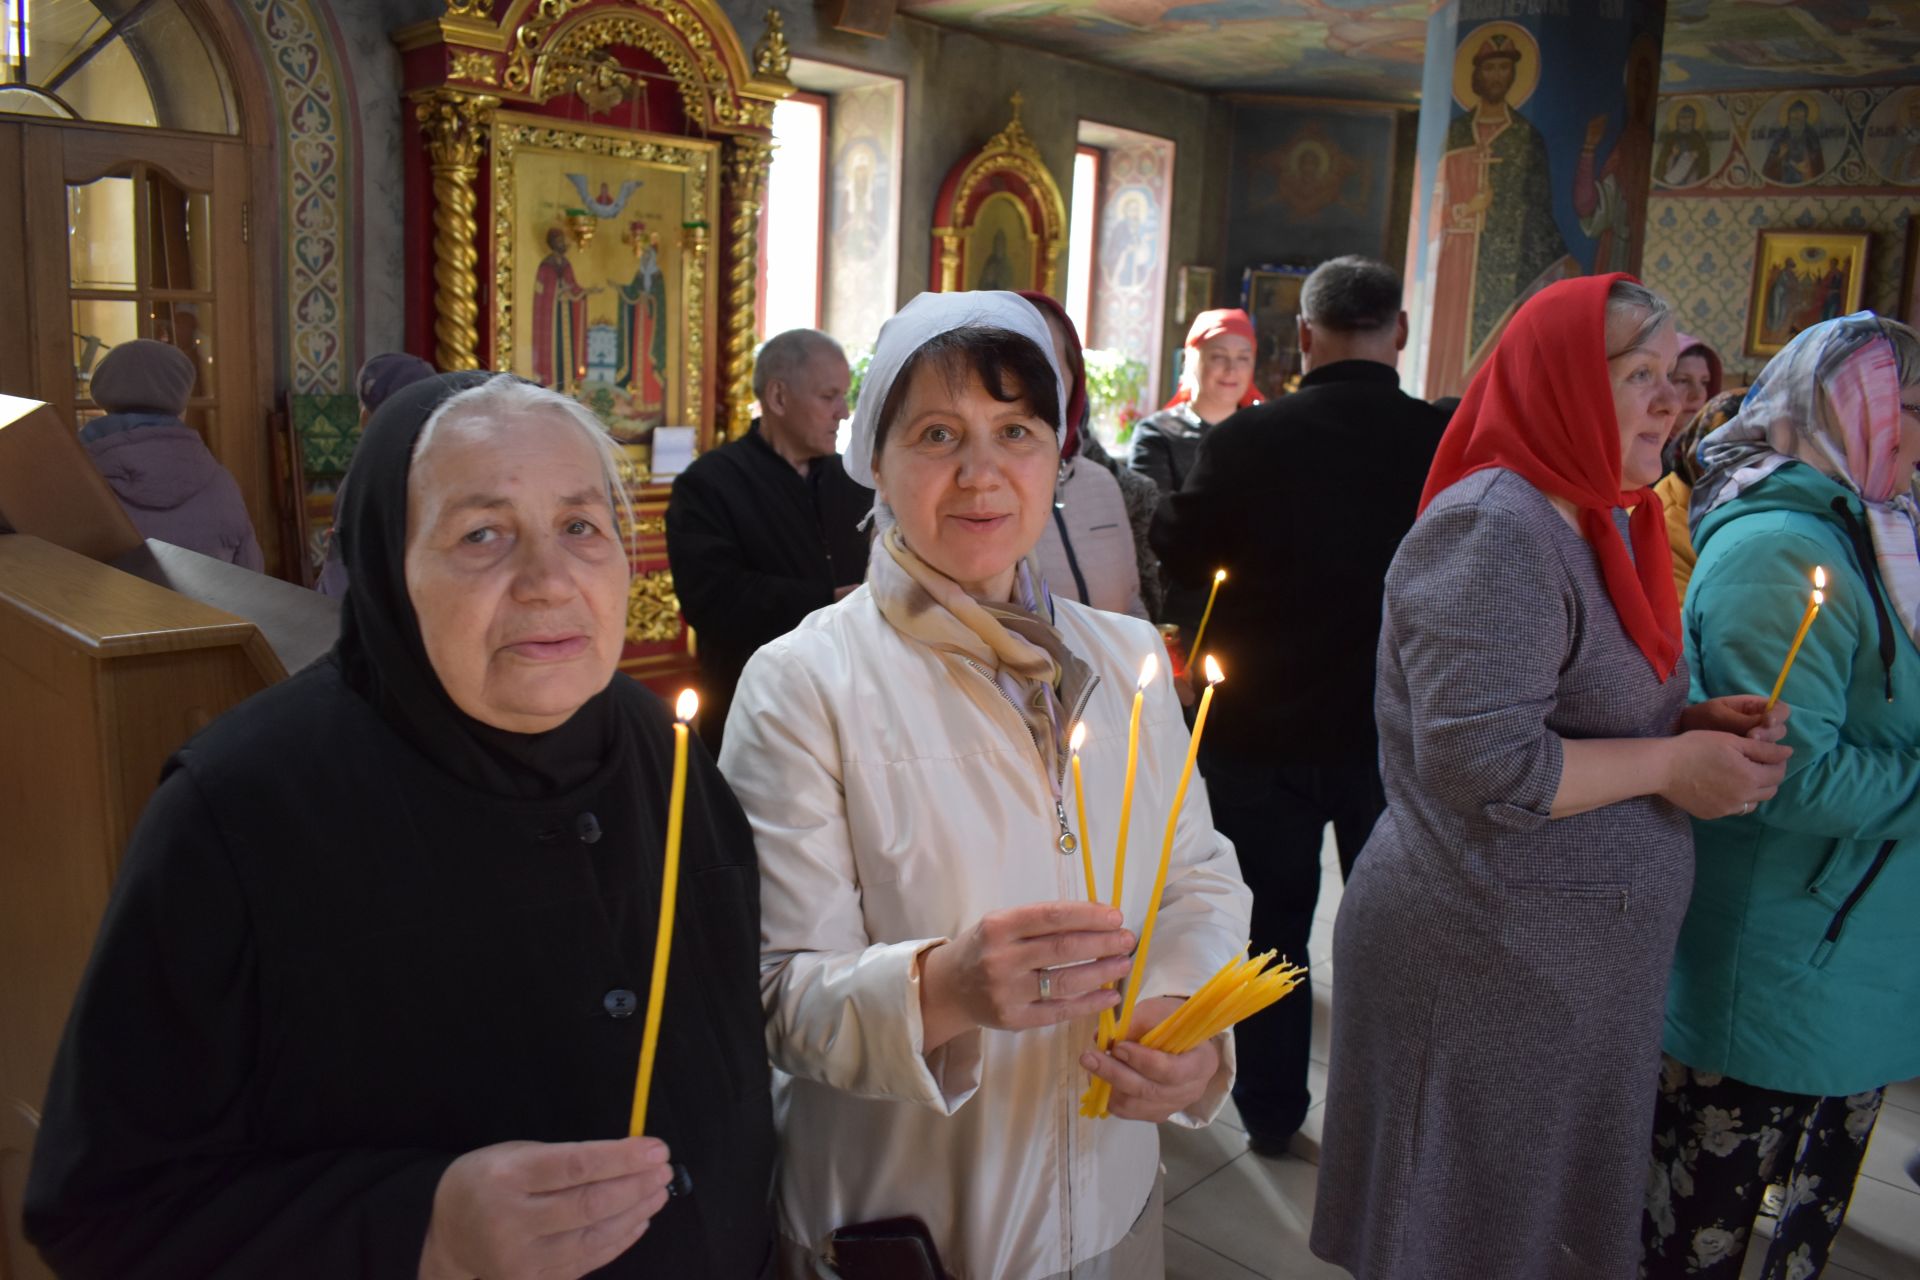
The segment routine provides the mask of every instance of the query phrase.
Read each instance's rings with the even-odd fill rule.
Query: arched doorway
[[[5,0],[0,57],[0,276],[23,283],[10,305],[0,309],[0,391],[47,401],[79,426],[101,411],[88,394],[91,371],[112,346],[140,337],[174,343],[200,370],[186,417],[240,484],[271,568],[281,563],[269,430],[274,356],[273,315],[263,301],[271,267],[261,271],[256,239],[274,237],[276,220],[255,194],[269,113],[257,66],[224,7],[190,0]]]

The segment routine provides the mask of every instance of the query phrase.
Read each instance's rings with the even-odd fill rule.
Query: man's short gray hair
[[[1360,255],[1344,255],[1321,264],[1307,278],[1301,292],[1301,316],[1313,327],[1339,333],[1371,333],[1395,325],[1402,307],[1402,286],[1399,276],[1386,264]]]
[[[814,355],[829,351],[845,360],[844,352],[838,343],[830,336],[817,330],[801,328],[787,331],[768,339],[756,353],[752,384],[754,397],[763,401],[769,385],[776,381],[791,385],[795,382],[801,369]]]
[[[1620,350],[1609,350],[1606,354],[1610,361],[1635,351],[1649,343],[1662,327],[1672,322],[1671,307],[1665,298],[1639,283],[1626,279],[1618,279],[1610,287],[1606,304],[1606,319],[1610,322],[1616,318],[1637,315],[1640,321],[1629,341]]]
[[[631,527],[633,520],[632,502],[623,474],[623,459],[616,444],[597,417],[576,399],[504,372],[448,398],[429,417],[416,440],[410,460],[415,464],[423,457],[441,428],[446,425],[496,424],[522,417],[537,416],[555,419],[581,431],[595,451],[607,486],[610,505],[625,527]]]

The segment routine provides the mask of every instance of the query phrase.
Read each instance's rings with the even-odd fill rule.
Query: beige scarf
[[[983,601],[969,595],[958,583],[928,565],[906,545],[897,525],[887,522],[877,540],[885,553],[871,556],[867,583],[884,617],[898,631],[939,651],[957,656],[988,673],[1018,712],[1039,751],[1049,779],[1057,782],[1065,757],[1068,726],[1062,707],[1077,705],[1079,693],[1092,679],[1091,669],[1069,649],[1051,622],[1051,599],[1030,558],[1015,567],[1014,603]]]

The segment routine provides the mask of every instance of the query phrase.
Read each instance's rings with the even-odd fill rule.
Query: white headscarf
[[[1059,365],[1048,323],[1038,308],[1017,294],[1003,290],[953,293],[921,293],[882,326],[853,412],[850,442],[842,459],[847,474],[859,483],[874,489],[873,454],[882,408],[904,365],[924,344],[944,333],[961,328],[999,328],[1024,336],[1038,345],[1054,373],[1062,423],[1055,428],[1057,436],[1064,440],[1064,408],[1067,402],[1067,383]]]

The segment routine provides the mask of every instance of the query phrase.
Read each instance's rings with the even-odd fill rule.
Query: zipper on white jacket
[[[1062,855],[1071,855],[1077,852],[1078,844],[1067,822],[1063,804],[1063,787],[1066,764],[1063,756],[1062,762],[1049,781],[1058,824],[1057,848]],[[1027,722],[1019,706],[987,669],[970,658],[962,657],[961,661],[980,675],[1016,713],[1035,748],[1037,756],[1044,760],[1044,753],[1032,728]],[[1101,679],[1096,675],[1091,678],[1067,721],[1069,725],[1077,721]]]

